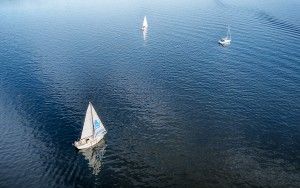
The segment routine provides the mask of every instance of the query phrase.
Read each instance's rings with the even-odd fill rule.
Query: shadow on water
[[[94,146],[95,147],[84,149],[85,150],[80,150],[79,153],[83,155],[87,161],[89,166],[92,170],[92,172],[94,175],[98,175],[100,172],[102,167],[102,162],[106,149],[107,145],[106,145],[104,140],[101,140],[101,141]]]
[[[143,39],[145,44],[147,42],[148,36],[148,29],[144,30],[142,32]]]

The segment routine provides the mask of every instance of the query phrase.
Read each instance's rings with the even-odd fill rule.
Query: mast
[[[92,109],[93,107],[90,101],[89,104],[91,107],[91,117],[92,121],[93,133],[93,138],[95,134],[94,123]]]
[[[227,39],[228,37],[231,41],[231,37],[230,28],[228,25],[227,35]]]

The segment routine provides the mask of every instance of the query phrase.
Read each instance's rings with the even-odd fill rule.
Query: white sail
[[[106,134],[106,130],[104,126],[96,112],[92,105],[91,106],[92,114],[94,130],[94,138],[102,136]]]
[[[82,139],[90,137],[94,134],[93,126],[92,113],[92,106],[90,102],[89,104],[86,112],[84,124],[81,136],[81,140]]]
[[[147,28],[148,26],[147,19],[145,15],[143,22],[143,28]]]

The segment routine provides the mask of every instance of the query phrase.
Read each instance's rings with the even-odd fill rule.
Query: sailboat
[[[90,101],[86,112],[86,113],[83,127],[80,140],[74,142],[74,146],[79,149],[83,149],[91,147],[98,143],[99,141],[103,139],[104,136],[107,132],[104,126],[96,112],[91,102]]]
[[[224,46],[226,46],[230,45],[231,41],[231,36],[230,29],[228,26],[227,32],[227,36],[219,40],[218,43]]]
[[[141,29],[144,31],[147,30],[148,26],[148,24],[146,16],[144,16],[143,24]]]

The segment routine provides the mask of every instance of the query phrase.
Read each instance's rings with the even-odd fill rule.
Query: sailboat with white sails
[[[104,126],[94,108],[91,102],[90,101],[86,112],[86,113],[83,127],[81,135],[80,140],[74,142],[74,146],[79,149],[83,149],[88,148],[95,145],[96,144],[101,140],[105,137],[104,136],[107,132]]]
[[[146,16],[144,16],[143,24],[141,29],[144,31],[148,29],[148,24]]]
[[[231,41],[231,35],[229,26],[228,25],[227,32],[227,36],[219,40],[218,43],[222,45],[222,46],[226,46],[230,45]]]

